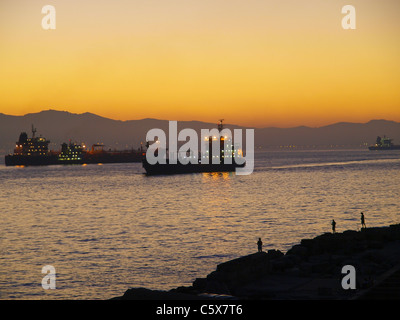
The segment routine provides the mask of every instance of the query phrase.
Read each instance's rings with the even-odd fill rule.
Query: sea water
[[[337,232],[360,229],[360,213],[364,212],[367,226],[384,226],[400,222],[400,151],[339,150],[303,151],[271,151],[255,152],[255,171],[249,176],[239,176],[232,173],[213,173],[146,177],[140,163],[122,164],[51,166],[37,167],[6,167],[0,164],[0,299],[107,299],[121,295],[130,287],[142,287],[165,290],[189,285],[198,277],[204,277],[215,269],[217,264],[257,251],[257,239],[262,238],[264,250],[277,249],[285,253],[290,247],[305,238],[311,238],[325,232],[331,232],[331,220],[335,219]],[[56,289],[44,290],[42,286],[42,266],[51,265],[55,270]]]

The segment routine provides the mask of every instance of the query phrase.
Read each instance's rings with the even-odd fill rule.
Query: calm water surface
[[[190,285],[196,277],[203,277],[215,269],[217,264],[256,251],[258,237],[262,238],[265,250],[278,249],[284,252],[303,238],[309,238],[331,230],[330,221],[335,218],[337,232],[359,229],[361,210],[365,213],[367,226],[382,226],[400,222],[400,151],[374,152],[356,150],[342,151],[274,151],[257,153],[254,173],[249,176],[237,176],[232,173],[198,174],[175,176],[146,177],[140,164],[121,164],[11,168],[0,164],[0,253],[0,299],[106,299],[121,295],[130,287],[146,287],[154,289],[169,289],[182,285]],[[56,290],[45,290],[41,288],[42,268],[46,265],[53,265],[56,270]]]

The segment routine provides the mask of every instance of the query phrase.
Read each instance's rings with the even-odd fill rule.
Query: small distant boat
[[[370,146],[369,145],[369,150],[400,150],[400,145],[397,145],[393,144],[393,139],[387,138],[385,135],[382,139],[380,136],[378,136],[375,144]]]

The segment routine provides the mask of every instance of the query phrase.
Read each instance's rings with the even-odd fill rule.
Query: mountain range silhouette
[[[47,110],[36,113],[31,113],[21,116],[7,115],[0,113],[0,155],[12,152],[20,133],[27,132],[30,137],[32,124],[37,130],[37,135],[41,135],[51,141],[49,148],[55,150],[59,150],[61,143],[70,141],[79,143],[83,142],[88,146],[95,143],[102,143],[109,149],[124,149],[139,148],[141,143],[145,144],[147,131],[153,128],[159,128],[168,133],[168,120],[151,119],[131,120],[125,121],[109,119],[92,113],[75,114],[66,111]],[[393,139],[396,144],[400,144],[400,122],[385,120],[372,120],[366,123],[358,123],[342,122],[316,128],[304,126],[289,128],[268,127],[264,128],[255,128],[255,148],[295,148],[363,148],[375,142],[377,136],[385,135]],[[191,128],[196,130],[216,128],[217,118],[214,124],[198,121],[178,121],[178,129]],[[224,124],[227,129],[246,129],[246,127],[230,124]]]

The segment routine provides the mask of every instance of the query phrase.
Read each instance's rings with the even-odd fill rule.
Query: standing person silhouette
[[[263,244],[261,240],[261,239],[260,237],[257,243],[258,248],[258,252],[262,252],[262,244]]]
[[[332,224],[331,222],[332,226],[332,233],[335,233],[336,231],[336,224],[335,220],[332,220]]]
[[[364,228],[366,228],[365,219],[363,212],[361,212],[361,226],[362,230]]]

